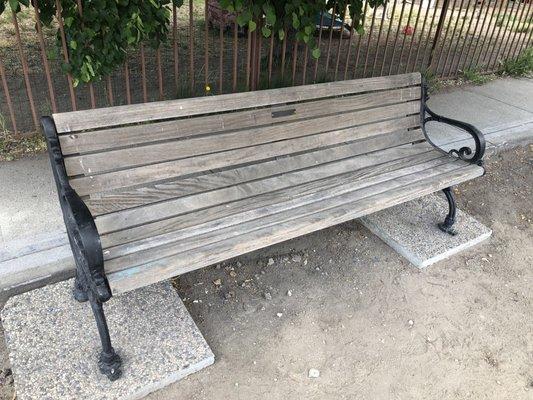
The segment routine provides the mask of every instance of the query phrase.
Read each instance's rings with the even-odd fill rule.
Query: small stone
[[[413,326],[414,325],[414,321],[413,320],[409,320],[408,323],[409,326]]]
[[[283,313],[279,312],[276,314],[278,318],[281,318],[283,315]]]
[[[242,263],[238,261],[237,261],[236,265],[238,266],[236,267],[241,267],[242,265]]]
[[[269,258],[267,264],[269,266],[275,265],[273,264],[275,263],[273,258]]]
[[[267,300],[272,300],[272,298],[271,293],[267,292],[266,291],[263,295],[263,297]]]
[[[292,261],[298,263],[300,263],[302,261],[302,257],[299,255],[293,255],[292,257]]]
[[[225,300],[228,300],[234,297],[235,296],[235,292],[230,290],[230,291],[225,292],[223,295]]]
[[[219,286],[221,286],[222,282],[220,278],[215,280],[214,279],[213,284],[218,287]]]
[[[308,377],[311,378],[319,378],[320,376],[320,371],[318,369],[312,368],[308,370]]]
[[[236,277],[237,273],[235,271],[231,270],[229,273],[230,276],[232,277]]]
[[[287,296],[290,297],[292,296],[292,291],[290,290],[287,291]]]

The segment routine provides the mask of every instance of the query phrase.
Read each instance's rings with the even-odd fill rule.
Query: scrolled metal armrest
[[[432,145],[449,154],[456,156],[461,159],[475,164],[482,165],[482,161],[486,147],[486,142],[484,136],[481,131],[471,124],[461,121],[443,116],[440,115],[434,112],[427,106],[426,101],[429,99],[426,82],[422,81],[421,90],[422,88],[421,99],[422,99],[420,112],[421,120],[421,127],[426,138]],[[447,151],[441,149],[432,142],[429,137],[426,130],[425,124],[432,121],[442,123],[454,126],[470,134],[474,140],[475,144],[476,145],[474,153],[470,147],[464,146],[458,149],[454,149]],[[427,113],[429,117],[426,116]]]
[[[41,121],[48,145],[48,150],[63,216],[72,251],[74,256],[78,272],[82,274],[82,278],[87,289],[103,303],[111,297],[111,291],[105,275],[103,255],[100,239],[92,214],[85,203],[70,185],[64,163],[54,122],[50,117],[43,117]]]

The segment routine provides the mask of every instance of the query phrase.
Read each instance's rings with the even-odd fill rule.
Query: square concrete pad
[[[443,221],[448,211],[448,204],[444,197],[435,194],[418,199],[372,214],[361,219],[362,224],[396,251],[417,267],[423,268],[477,244],[490,237],[492,231],[464,212],[457,210],[457,219],[454,227],[458,233],[455,237],[438,230],[437,223]]]
[[[71,296],[72,279],[19,295],[10,299],[2,312],[2,319],[14,377],[18,400],[37,399],[137,399],[178,380],[213,363],[214,356],[175,290],[170,283],[157,284],[114,297],[104,305],[114,347],[123,360],[123,377],[112,383],[97,370],[97,359],[100,349],[100,343],[94,319],[89,304],[78,304]]]

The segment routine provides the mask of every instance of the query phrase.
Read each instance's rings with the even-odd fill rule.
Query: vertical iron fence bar
[[[274,44],[274,32],[272,32],[270,36],[269,54],[268,63],[268,86],[271,87],[272,79],[273,56]]]
[[[443,29],[450,0],[444,0],[439,17],[434,38],[431,47],[427,64],[427,69],[431,69],[433,61],[435,55],[436,47],[442,33],[442,29]]]
[[[385,42],[385,46],[382,63],[380,71],[380,76],[383,76],[384,72],[384,68],[385,66],[388,47],[390,34],[391,33],[394,16],[397,4],[397,0],[394,0],[391,17],[390,19],[388,28]],[[386,9],[384,6],[384,16],[386,13]]]
[[[174,73],[175,95],[179,92],[179,67],[178,60],[179,52],[178,54],[177,33],[177,8],[173,3],[172,10],[173,25],[172,30],[172,37],[173,55]]]
[[[353,76],[354,80],[356,78],[357,70],[357,66],[359,62],[362,38],[364,34],[364,30],[366,19],[366,15],[368,3],[368,1],[366,1],[363,9],[362,24],[362,33],[358,35],[358,39],[356,47],[357,48],[353,71]]]
[[[350,35],[348,43],[348,48],[346,54],[345,63],[344,74],[343,79],[346,80],[347,78],[349,63],[349,61],[351,53],[352,44],[352,40],[354,33],[354,31],[355,15],[351,18],[350,31]]]
[[[233,26],[234,26],[233,39],[233,72],[232,91],[235,92],[237,91],[238,69],[238,30],[237,15],[235,15],[235,20]]]
[[[286,57],[287,37],[287,29],[284,28],[283,32],[284,32],[282,44],[282,51],[281,70],[281,76],[282,82],[284,79],[285,67]]]
[[[367,43],[367,47],[365,56],[365,60],[363,72],[363,77],[367,76],[366,75],[368,63],[369,53],[370,49],[371,39],[375,23],[375,19],[378,6],[375,6],[372,13],[371,25],[370,28]],[[379,45],[379,41],[376,46],[376,52]]]
[[[10,114],[11,122],[13,129],[15,135],[18,135],[17,123],[13,107],[13,105],[6,77],[5,69],[3,64],[0,59],[0,77],[8,108]]]
[[[414,39],[417,33],[417,29],[422,11],[423,7],[423,1],[420,1],[419,7],[417,11],[417,15],[413,29],[413,31],[409,45],[408,56],[404,73],[408,72],[411,59],[414,41]]]
[[[111,76],[109,74],[106,78],[106,83],[108,95],[108,99],[110,106],[113,106],[114,104],[114,98],[112,86]]]
[[[488,66],[488,63],[490,63],[494,47],[494,46],[491,46],[495,34],[498,29],[497,22],[498,22],[498,18],[500,15],[502,11],[504,3],[509,0],[501,0],[500,2],[500,6],[495,16],[494,23],[491,34],[489,38],[487,49],[487,53],[489,54],[488,62],[486,66]],[[491,50],[490,52],[491,48],[492,47],[492,52]],[[485,57],[483,60],[485,61]]]
[[[479,39],[475,40],[476,44],[475,44],[472,56],[470,57],[470,61],[467,69],[471,69],[474,65],[474,60],[475,60],[478,47],[482,40],[483,45],[486,37],[484,33],[487,21],[490,28],[490,21],[489,14],[491,14],[490,2],[487,2],[487,6],[485,14],[483,21],[479,30]],[[478,32],[476,28],[474,30],[474,34]],[[480,50],[481,52],[482,47],[481,45]],[[477,68],[477,61],[476,63],[475,62]],[[475,39],[473,37],[472,41]],[[494,9],[491,10],[494,12]],[[483,36],[483,38],[480,37]]]
[[[498,27],[497,31],[494,45],[493,45],[490,53],[488,62],[486,66],[487,70],[491,70],[493,63],[493,59],[496,60],[498,59],[501,42],[500,36],[503,28],[505,24],[504,25],[505,16],[507,15],[508,9],[509,4],[514,4],[509,0],[507,0],[504,11],[502,17],[502,24]],[[498,25],[498,18],[497,18],[494,25]],[[498,17],[500,16],[500,13],[498,13]],[[496,48],[499,50],[495,52]]]
[[[305,45],[304,56],[304,60],[302,78],[302,84],[305,85],[306,83],[307,68],[308,58],[308,54],[309,46],[307,42]]]
[[[396,34],[393,47],[393,51],[390,65],[389,66],[388,75],[391,75],[393,66],[396,49],[402,22],[405,8],[405,5],[407,0],[402,0],[402,5],[400,13],[400,17],[398,23],[398,28],[397,26]]]
[[[263,41],[262,28],[263,24],[261,20],[258,25],[259,27],[257,31],[258,38],[257,43],[257,47],[256,60],[257,64],[256,73],[255,85],[254,90],[257,90],[260,84],[261,71],[262,63],[262,49]]]
[[[526,43],[526,47],[528,42],[526,39],[528,37],[527,30],[522,37],[518,40],[512,55],[513,58],[517,57],[522,51],[524,47],[524,43]],[[528,12],[527,10],[525,21],[529,21],[533,16],[533,15],[529,16],[529,14],[532,8],[533,2],[533,1],[530,1],[528,5]],[[530,32],[533,32],[533,29],[530,29]]]
[[[526,49],[530,46],[533,33],[533,29],[530,29],[529,34],[527,38],[528,39],[524,41],[520,50],[520,54]]]
[[[522,50],[525,40],[528,36],[526,31],[522,37],[520,37],[518,41],[512,54],[513,58],[518,56]],[[532,17],[533,19],[533,13],[530,17],[529,15],[533,5],[533,1],[530,1],[528,5],[528,9],[526,13],[526,16],[525,21],[529,21]],[[533,29],[530,29],[530,32],[533,32]]]
[[[337,80],[339,64],[340,62],[340,56],[342,48],[342,42],[344,30],[344,23],[346,16],[346,7],[345,7],[342,13],[341,21],[341,25],[339,35],[339,39],[337,47],[336,66],[335,64],[334,81],[336,81]]]
[[[443,76],[446,76],[448,68],[447,69],[449,58],[454,40],[455,34],[457,30],[457,26],[459,25],[459,21],[461,17],[461,13],[464,4],[464,0],[461,0],[457,17],[452,34],[449,41],[449,47],[445,59],[442,72]],[[464,27],[465,19],[463,19],[459,34],[454,49],[452,59],[452,63],[456,52],[462,30]],[[470,1],[466,0],[467,4],[466,12],[468,12]]]
[[[481,60],[481,55],[483,52],[484,47],[486,40],[489,35],[488,34],[491,30],[492,23],[494,19],[494,16],[498,14],[501,10],[501,6],[503,5],[503,0],[501,0],[500,7],[500,11],[496,11],[497,6],[493,8],[487,29],[486,35],[483,38],[483,40],[480,47],[480,51],[476,60],[475,64],[477,69]],[[489,40],[488,44],[488,48],[490,48],[490,43],[492,40],[492,36],[496,27],[496,24],[494,24]],[[485,58],[484,56],[483,60],[483,62]]]
[[[375,70],[377,65],[377,60],[379,52],[379,49],[381,41],[382,32],[384,24],[386,13],[386,8],[384,4],[383,9],[382,16],[380,22],[380,27],[378,33],[377,43],[372,67],[371,77],[374,77]]]
[[[161,43],[156,50],[156,62],[157,66],[158,82],[159,100],[163,100],[164,99],[163,78],[162,70],[161,53]]]
[[[29,78],[29,69],[27,61],[23,50],[19,27],[17,18],[16,13],[12,10],[12,15],[13,23],[15,30],[15,34],[20,58],[22,65],[24,80],[27,94],[30,105],[30,108],[33,119],[34,125],[36,130],[39,130],[39,123],[34,101],[31,84]]]
[[[320,21],[320,25],[318,37],[318,49],[321,49],[322,36],[323,32],[323,24],[325,9],[321,11]],[[313,76],[313,82],[316,82],[318,70],[319,58],[316,58],[315,61]]]
[[[63,21],[62,14],[62,10],[60,0],[56,0],[56,7],[57,17],[60,35],[61,41],[64,60],[65,63],[68,64],[69,60],[65,34]],[[77,110],[77,104],[75,92],[71,74],[67,72],[67,79],[68,83],[71,102],[72,110],[75,111]]]
[[[131,93],[130,82],[129,67],[127,58],[124,65],[125,71],[124,69],[125,74],[125,78],[126,96],[127,103],[129,106],[132,102]]]
[[[226,16],[227,15],[223,14],[223,20],[221,23],[219,20],[219,94],[223,94],[223,67],[224,47],[224,28],[226,24]]]
[[[204,2],[204,60],[205,66],[204,73],[205,71],[204,77],[205,75],[204,84],[204,91],[209,85],[209,35],[208,12],[208,1],[206,0]]]
[[[440,33],[438,30],[439,27],[437,23],[437,28],[433,42],[430,39],[437,13],[438,9],[438,2],[436,2],[428,31],[428,37],[426,41],[420,62],[419,70],[427,70],[431,64],[433,51],[436,44],[436,38],[438,33],[440,36]],[[431,41],[432,46],[430,50],[428,61],[426,64],[424,63],[428,50]],[[449,0],[444,0],[443,7],[446,6],[447,8],[447,1]],[[441,7],[441,15],[443,9]],[[439,16],[439,22],[441,19],[439,14]]]
[[[147,89],[146,68],[146,62],[145,57],[144,44],[141,43],[140,47],[141,63],[141,76],[142,86],[143,98],[143,102],[148,102]]]
[[[337,3],[334,3],[330,20],[329,34],[327,50],[326,62],[325,71],[325,76],[327,80],[327,74],[328,74],[330,58],[331,50],[332,39],[333,33],[333,29],[335,17],[336,7]]]
[[[478,2],[479,1],[475,1],[474,3],[474,7],[472,11],[472,16],[469,21],[465,35],[465,38],[462,44],[457,61],[457,63],[454,68],[453,66],[455,58],[455,56],[452,60],[452,62],[451,69],[455,69],[457,72],[459,69],[459,67],[464,54],[464,51],[466,47],[466,43],[468,42],[468,35],[470,34],[473,20],[474,20],[477,8]],[[459,35],[459,37],[461,37],[462,29]],[[478,18],[477,21],[478,23],[480,18]],[[468,58],[468,54],[467,52],[467,56]],[[482,2],[481,5],[483,4]]]
[[[414,9],[415,1],[412,0],[410,8],[406,25],[402,33],[403,33],[402,43],[400,52],[400,56],[398,62],[396,73],[399,74],[403,56],[405,47],[405,45],[407,38],[407,33],[406,33],[410,23],[412,15]],[[399,29],[402,28],[400,24]],[[401,25],[401,20],[400,23]]]
[[[246,67],[246,85],[245,85],[247,92],[250,88],[250,71],[251,63],[250,65],[251,59],[251,51],[252,33],[248,28],[247,37],[247,46]]]
[[[439,68],[441,64],[442,59],[445,52],[446,46],[448,42],[447,40],[450,29],[453,24],[453,18],[456,6],[457,0],[453,0],[453,3],[451,7],[451,12],[449,16],[449,20],[447,24],[443,39],[440,53],[434,70],[435,74],[439,74]],[[461,0],[461,5],[463,2],[463,0]],[[451,42],[450,44],[450,49],[451,47]]]
[[[511,31],[514,31],[514,33],[510,35],[509,34],[509,39],[512,35],[512,39],[510,39],[508,44],[506,44],[506,48],[504,49],[504,53],[506,56],[506,58],[508,58],[512,55],[511,51],[516,39],[518,32],[520,28],[520,24],[524,15],[524,13],[526,9],[526,3],[519,3],[517,7],[517,14],[518,18],[516,19],[517,23],[511,27]],[[521,4],[523,5],[522,9],[519,16],[518,15],[518,8],[519,8]],[[509,45],[509,47],[507,50],[507,45]]]
[[[294,40],[293,44],[292,65],[292,78],[291,76],[292,85],[294,85],[296,72],[296,67],[298,52],[299,42],[298,40]]]
[[[418,36],[417,51],[416,49],[415,58],[413,64],[413,71],[416,70],[416,66],[417,66],[421,48],[423,47],[423,41],[422,41],[424,36],[427,23],[430,11],[431,1],[427,1],[428,5],[425,13],[424,18],[420,32]],[[426,44],[429,42],[429,36],[428,34],[428,38],[425,40]],[[435,7],[436,9],[436,4]],[[416,28],[415,31],[416,33]]]
[[[94,86],[92,82],[88,82],[88,88],[89,90],[91,107],[92,109],[96,108],[96,100],[94,90]],[[80,17],[82,29],[84,27],[83,16],[83,10],[81,0],[77,0],[78,13]]]
[[[193,0],[189,0],[189,71],[190,91],[190,95],[194,97],[195,87],[195,81],[194,58],[194,25],[193,4]]]
[[[51,106],[53,114],[57,112],[57,105],[55,97],[54,88],[51,77],[50,67],[46,53],[46,48],[42,28],[40,17],[39,5],[38,0],[34,0],[34,11],[36,23],[36,30],[37,30],[40,47],[42,60],[46,78]]]
[[[514,6],[514,0],[511,6],[511,10],[507,19],[507,23],[503,31],[503,37],[498,46],[498,51],[496,51],[496,56],[494,61],[490,67],[490,69],[494,69],[498,63],[498,59],[503,59],[499,55],[503,53],[505,56],[505,49],[509,41],[510,36],[511,38],[512,28],[513,28],[511,25],[511,29],[509,29],[509,22],[511,21],[511,17],[513,17],[513,26],[517,18],[514,18],[515,13]],[[511,32],[507,34],[507,39],[505,39],[505,34],[510,30]],[[502,44],[506,43],[505,44],[502,53]],[[520,2],[518,2],[516,7],[520,6]],[[516,11],[516,15],[518,15],[518,7]]]
[[[254,90],[254,84],[255,70],[256,62],[255,64],[256,44],[256,31],[255,31],[251,33],[250,54],[250,75],[249,80],[250,90]]]

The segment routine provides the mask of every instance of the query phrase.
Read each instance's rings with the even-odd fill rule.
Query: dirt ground
[[[487,176],[459,187],[458,202],[460,207],[494,230],[493,237],[482,245],[423,270],[416,269],[355,221],[262,250],[224,264],[189,273],[175,281],[178,291],[215,354],[216,360],[213,366],[148,396],[150,400],[178,399],[533,399],[533,225],[533,146],[496,154],[487,161]],[[0,398],[10,400],[14,397],[6,351],[2,341],[0,348]],[[310,368],[320,370],[319,378],[308,378]]]

